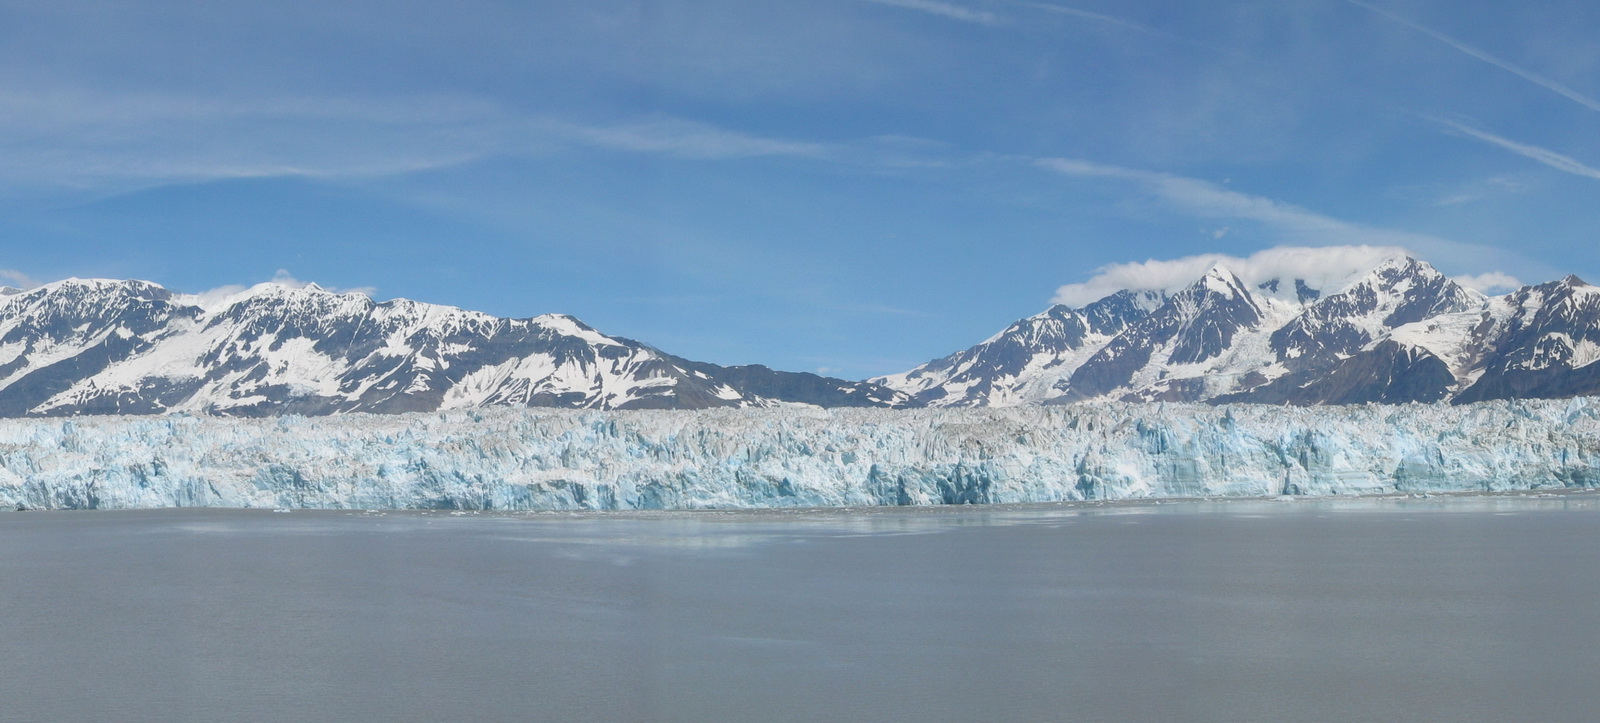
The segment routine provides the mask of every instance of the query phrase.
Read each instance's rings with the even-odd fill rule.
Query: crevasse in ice
[[[0,420],[0,505],[37,508],[259,507],[477,509],[679,509],[1004,503],[1099,499],[1477,491],[1600,486],[1600,403],[1587,399],[1447,405],[1312,407],[1111,404],[995,409],[857,410],[793,408],[686,412],[609,412],[503,409],[386,416],[355,415],[313,418],[96,417]]]

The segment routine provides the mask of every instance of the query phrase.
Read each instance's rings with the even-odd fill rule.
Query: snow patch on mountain
[[[1399,343],[1425,350],[1442,360],[1449,366],[1452,375],[1466,383],[1470,383],[1482,372],[1481,363],[1484,350],[1481,340],[1476,338],[1474,331],[1492,322],[1490,312],[1484,310],[1441,315],[1403,325],[1391,331],[1387,337]]]

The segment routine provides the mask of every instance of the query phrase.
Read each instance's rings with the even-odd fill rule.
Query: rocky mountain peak
[[[583,408],[694,408],[798,403],[831,406],[895,406],[907,404],[907,396],[872,384],[764,369],[730,368],[678,359],[641,343],[603,334],[572,316],[555,314],[518,320],[400,299],[377,303],[364,294],[335,292],[316,285],[264,283],[221,298],[174,294],[149,282],[72,278],[0,300],[0,416],[190,412],[253,416],[289,413],[311,415],[351,412],[401,412],[482,406],[545,406]]]
[[[1098,349],[1088,340],[1075,367],[1062,365],[1034,373],[1031,389],[1048,389],[1047,404],[1092,399],[1212,401],[1318,404],[1492,399],[1600,393],[1600,291],[1573,276],[1493,298],[1460,285],[1427,262],[1409,255],[1393,255],[1354,275],[1319,275],[1320,289],[1291,273],[1246,285],[1226,264],[1214,264],[1187,286],[1159,297],[1159,303],[1121,328],[1111,328]],[[1014,378],[971,371],[960,379],[960,389],[1014,386]],[[924,383],[918,397],[938,406],[948,387]],[[1132,292],[1123,291],[1085,307],[1124,305]],[[1019,338],[1008,353],[1023,360],[1036,350]],[[991,392],[985,399],[1013,404],[1017,398]]]

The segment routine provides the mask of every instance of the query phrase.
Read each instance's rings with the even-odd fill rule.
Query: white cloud
[[[1302,207],[1229,189],[1213,182],[1171,174],[1063,158],[1049,158],[1035,161],[1036,166],[1069,176],[1123,181],[1141,187],[1160,201],[1180,211],[1204,218],[1250,221],[1262,225],[1281,245],[1302,247],[1346,246],[1404,248],[1424,259],[1446,259],[1454,266],[1500,269],[1527,262],[1504,250],[1482,245],[1459,242],[1432,235],[1372,226],[1331,217]]]
[[[229,284],[186,296],[189,300],[208,310],[214,310],[225,304],[232,298],[249,291],[254,287],[236,284]],[[285,269],[278,269],[272,278],[266,283],[275,284],[295,289],[303,289],[314,285],[318,288],[337,294],[358,294],[370,297],[376,292],[375,287],[365,287],[340,288],[326,286],[298,279]]]
[[[1382,261],[1402,255],[1447,260],[1451,266],[1492,270],[1463,276],[1469,286],[1483,291],[1521,285],[1516,278],[1497,269],[1519,260],[1513,255],[1492,247],[1463,243],[1425,234],[1371,226],[1330,217],[1302,207],[1236,191],[1205,180],[1071,159],[1036,160],[1040,167],[1070,176],[1117,180],[1135,184],[1176,209],[1202,217],[1233,219],[1258,223],[1284,244],[1243,258],[1214,254],[1103,267],[1090,281],[1060,287],[1054,301],[1078,307],[1121,289],[1171,291],[1188,285],[1216,263],[1221,263],[1253,285],[1272,278],[1300,278],[1323,292],[1339,288]]]
[[[867,0],[865,1],[933,14],[961,21],[981,24],[992,25],[1002,23],[1004,19],[993,13],[975,10],[954,4],[935,0]]]
[[[230,298],[248,290],[248,287],[241,285],[225,285],[191,295],[194,302],[202,308],[208,310],[214,310]]]
[[[1079,307],[1123,289],[1138,291],[1176,291],[1193,283],[1214,266],[1221,264],[1252,286],[1273,279],[1303,279],[1313,288],[1327,292],[1342,288],[1384,261],[1408,255],[1404,248],[1359,245],[1319,247],[1273,247],[1243,258],[1222,254],[1204,254],[1175,259],[1113,264],[1100,268],[1089,281],[1060,287],[1053,302]]]
[[[1500,272],[1490,272],[1476,275],[1466,275],[1451,277],[1454,281],[1462,286],[1488,294],[1496,294],[1505,293],[1521,287],[1525,284],[1516,277]]]
[[[40,282],[28,275],[16,270],[10,269],[0,269],[0,280],[7,281],[9,285],[26,290],[41,286]]]
[[[1358,0],[1344,0],[1349,4],[1366,9],[1399,24],[1429,36],[1465,54],[1518,76],[1528,81],[1569,99],[1591,110],[1600,112],[1600,100],[1596,100],[1554,80],[1522,68],[1454,38],[1390,12]]]
[[[296,289],[302,289],[312,286],[334,293],[343,294],[359,294],[371,297],[376,291],[375,287],[368,286],[344,288],[326,286],[307,281],[303,281],[296,278],[286,269],[278,269],[269,283],[281,285]]]
[[[1600,170],[1569,157],[1544,148],[1514,141],[1451,120],[1435,119],[1440,123],[1449,127],[1462,134],[1500,147],[1566,173],[1592,178],[1600,179]]]

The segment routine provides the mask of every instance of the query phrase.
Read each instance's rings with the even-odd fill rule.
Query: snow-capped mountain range
[[[217,301],[176,293],[149,282],[69,279],[26,291],[0,291],[0,416],[191,413],[250,416],[284,413],[401,412],[494,406],[522,406],[604,409],[744,407],[801,403],[826,406],[900,406],[907,397],[874,384],[775,371],[760,366],[724,367],[685,360],[632,340],[605,335],[567,315],[514,319],[400,299],[378,303],[363,294],[337,294],[317,287],[266,283]]]
[[[1220,263],[1187,286],[1159,291],[1121,290],[1078,308],[1058,304],[974,346],[899,374],[858,382],[751,366],[726,367],[683,359],[633,340],[608,335],[559,313],[518,320],[402,299],[383,301],[306,286],[267,282],[220,299],[172,292],[150,282],[70,279],[28,290],[0,289],[0,417],[189,413],[240,416],[283,414],[388,413],[504,406],[592,409],[687,409],[805,405],[828,407],[998,407],[1115,400],[1310,405],[1572,397],[1600,393],[1600,290],[1572,277],[1492,297],[1463,287],[1422,261],[1400,255],[1341,282],[1276,277],[1247,283]]]
[[[1236,402],[1303,405],[1375,402],[1465,402],[1512,398],[1562,398],[1600,392],[1600,290],[1573,276],[1493,298],[1459,285],[1422,260],[1396,256],[1339,288],[1316,289],[1303,279],[1275,278],[1250,285],[1219,264],[1188,286],[1172,292],[1119,292],[1078,309],[1059,305],[1014,324],[983,343],[899,374],[869,380],[910,395],[917,404],[937,407],[1054,404],[1092,400]]]

